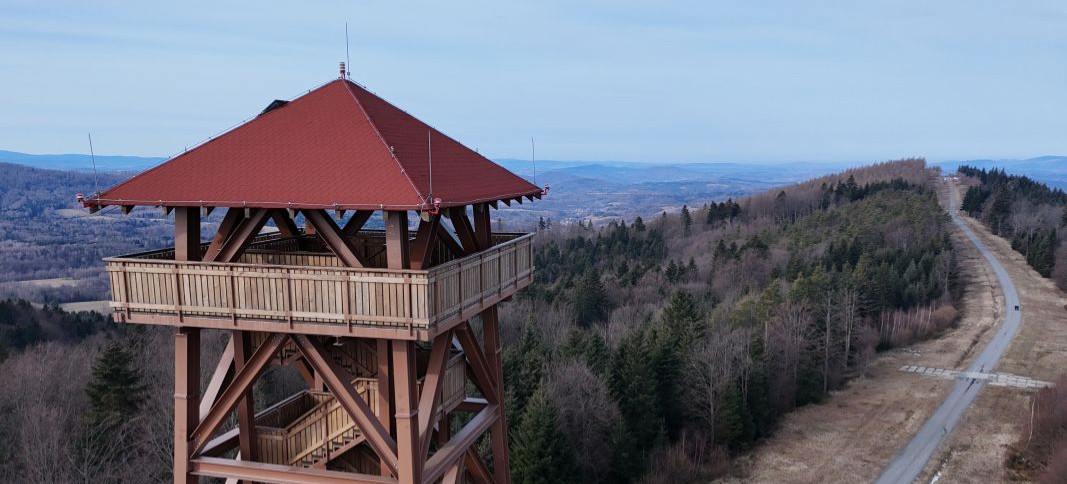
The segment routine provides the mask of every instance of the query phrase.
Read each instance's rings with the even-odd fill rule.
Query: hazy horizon
[[[203,3],[181,5],[61,2],[45,4],[19,0],[0,5],[0,38],[13,47],[0,71],[8,89],[0,90],[0,146],[20,152],[86,152],[90,130],[100,153],[170,157],[259,113],[272,99],[290,99],[337,76],[337,63],[345,59],[345,20],[349,22],[352,79],[491,158],[528,158],[530,136],[536,137],[538,158],[643,162],[869,162],[920,155],[932,160],[1029,157],[1067,152],[1066,120],[1059,112],[1067,97],[1059,85],[1067,67],[1058,59],[1067,45],[1067,6],[1058,3],[922,2],[799,4],[781,1],[756,5],[727,2],[682,2],[665,5],[636,2],[539,2],[533,6],[466,1],[462,5],[318,2],[289,7]]]

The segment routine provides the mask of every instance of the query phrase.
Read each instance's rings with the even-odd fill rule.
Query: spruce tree
[[[516,436],[511,452],[511,469],[516,484],[548,484],[577,482],[578,470],[573,448],[559,430],[557,412],[549,400],[544,384],[540,384],[531,397],[523,414],[522,421],[516,429]]]
[[[543,377],[547,351],[541,334],[534,326],[532,321],[528,321],[518,345],[513,350],[506,352],[503,364],[506,378],[507,404],[508,419],[517,425],[522,417],[525,408],[530,397]]]
[[[686,292],[678,290],[672,295],[670,301],[664,309],[662,316],[662,321],[667,330],[667,334],[673,345],[677,348],[689,348],[694,341],[703,336],[704,332],[704,324],[703,317],[693,297]]]
[[[691,234],[692,219],[691,215],[688,209],[687,205],[683,205],[681,212],[681,216],[683,224],[684,234],[687,236]]]
[[[576,315],[579,325],[586,326],[600,321],[604,318],[607,308],[607,297],[598,273],[593,269],[588,269],[575,287],[574,299]]]
[[[103,424],[107,422],[123,422],[135,414],[143,401],[143,389],[141,372],[134,366],[132,353],[121,341],[113,341],[107,345],[97,358],[92,369],[92,376],[85,389],[90,401],[89,417],[93,424]]]
[[[646,228],[642,218],[638,216],[635,219],[632,225],[633,229],[638,232],[643,232]]]

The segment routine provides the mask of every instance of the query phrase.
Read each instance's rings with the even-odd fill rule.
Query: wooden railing
[[[111,307],[118,312],[175,316],[179,325],[186,316],[232,319],[259,319],[291,324],[304,322],[415,328],[428,328],[443,321],[468,318],[486,307],[526,286],[532,281],[533,263],[532,235],[527,233],[480,252],[424,270],[358,269],[325,266],[310,259],[333,257],[321,254],[288,253],[284,259],[263,259],[258,263],[179,262],[155,258],[156,252],[105,260],[112,292]],[[281,243],[276,238],[262,242]],[[252,253],[247,258],[260,257]]]

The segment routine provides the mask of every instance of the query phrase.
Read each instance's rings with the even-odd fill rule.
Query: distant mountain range
[[[87,154],[29,154],[17,152],[0,150],[0,162],[6,162],[42,168],[71,171],[82,171],[87,172],[93,170],[93,157]],[[167,159],[159,157],[116,156],[112,155],[96,155],[95,162],[97,169],[101,171],[140,171],[151,167]]]
[[[1028,159],[983,159],[960,161],[946,161],[934,163],[947,171],[955,171],[959,165],[968,165],[979,168],[988,169],[995,168],[1002,169],[1012,174],[1024,175],[1057,188],[1067,191],[1067,156],[1044,156]]]
[[[497,163],[538,185],[550,187],[549,195],[537,203],[501,207],[508,220],[524,225],[543,217],[559,220],[587,220],[630,219],[678,209],[685,204],[696,206],[715,200],[740,197],[784,185],[839,171],[856,163],[816,163],[806,162],[775,164],[741,163],[644,163],[605,161],[569,161],[498,159]],[[1012,173],[1026,175],[1067,191],[1067,157],[1045,156],[1029,159],[946,161],[931,163],[954,172],[960,163],[984,168],[1003,168]],[[38,155],[0,150],[0,161],[50,169],[87,172],[93,169],[92,157],[84,154]],[[103,172],[141,171],[164,161],[163,157],[101,156],[95,158],[97,169]]]

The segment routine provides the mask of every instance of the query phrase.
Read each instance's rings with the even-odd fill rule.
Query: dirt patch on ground
[[[1051,281],[1042,277],[1027,265],[1023,256],[1012,250],[1008,242],[991,234],[978,222],[964,217],[972,229],[999,259],[1015,283],[1021,301],[1022,323],[996,370],[1051,382],[1067,370],[1067,298]],[[1004,464],[1010,446],[1018,440],[1023,425],[1028,418],[1034,392],[1013,388],[999,388],[986,385],[964,416],[956,430],[926,470],[927,482],[936,472],[940,473],[938,482],[1007,482],[1011,480]]]
[[[786,416],[775,435],[752,452],[735,460],[734,474],[720,482],[728,483],[853,483],[874,481],[893,456],[898,453],[951,389],[953,382],[899,371],[900,366],[911,365],[963,370],[992,335],[991,330],[1000,320],[1004,306],[1000,288],[987,263],[959,230],[955,230],[953,236],[965,288],[960,310],[960,325],[937,338],[880,354],[870,365],[867,376],[852,380],[846,388],[833,394],[825,403],[800,409]],[[1002,363],[1000,371],[1015,371],[1012,367]],[[979,400],[992,393],[984,390]],[[939,482],[969,482],[946,479]],[[1029,286],[1019,285],[1022,293]],[[1006,266],[1016,263],[1004,260]],[[982,451],[988,459],[992,454]],[[972,482],[990,482],[986,479]]]

